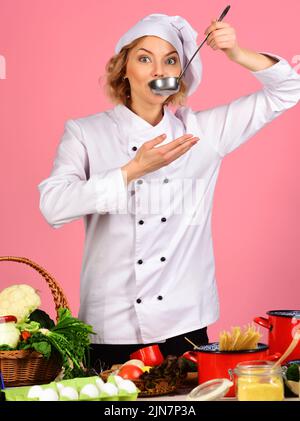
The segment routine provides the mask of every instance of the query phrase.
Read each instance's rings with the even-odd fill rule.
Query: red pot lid
[[[272,316],[283,317],[291,318],[296,317],[294,318],[300,319],[300,310],[269,310],[271,311],[267,311],[267,314]]]

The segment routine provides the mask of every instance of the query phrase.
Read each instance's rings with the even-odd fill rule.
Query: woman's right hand
[[[156,147],[158,145],[165,140],[166,136],[165,135],[161,135],[149,141],[146,141],[138,150],[134,158],[129,163],[122,167],[122,170],[127,172],[127,183],[148,173],[155,171],[164,166],[168,165],[188,151],[194,145],[199,141],[199,137],[195,137],[191,134],[186,134],[172,141],[165,145]]]

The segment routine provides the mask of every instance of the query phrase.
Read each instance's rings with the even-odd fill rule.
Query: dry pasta
[[[222,331],[219,336],[219,350],[222,351],[245,350],[249,349],[253,349],[257,348],[257,345],[262,335],[259,330],[256,326],[252,324],[248,324],[248,325],[242,328],[238,327],[232,327],[230,331]]]

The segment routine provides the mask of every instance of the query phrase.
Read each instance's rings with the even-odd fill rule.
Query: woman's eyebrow
[[[137,51],[143,50],[153,55],[154,54],[150,51],[144,48],[139,48]],[[166,56],[167,56],[174,53],[178,54],[176,50],[174,50],[170,52],[165,55]]]

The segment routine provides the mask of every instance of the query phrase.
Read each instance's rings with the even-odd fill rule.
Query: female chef
[[[117,43],[114,55],[107,64],[107,92],[114,105],[112,109],[77,119],[68,119],[59,146],[51,175],[39,184],[41,212],[52,227],[56,228],[83,217],[86,234],[81,276],[79,317],[94,327],[92,362],[99,359],[109,365],[126,361],[132,352],[149,344],[158,343],[163,353],[179,355],[189,348],[184,336],[200,345],[208,342],[206,328],[218,319],[219,311],[211,228],[211,217],[214,191],[222,159],[286,110],[296,105],[300,98],[300,77],[284,58],[271,54],[255,52],[238,46],[235,30],[229,23],[212,21],[205,34],[210,33],[207,43],[214,50],[222,50],[231,61],[249,70],[263,84],[262,89],[227,104],[203,111],[195,111],[183,105],[186,97],[195,92],[201,80],[202,68],[199,54],[192,62],[185,75],[179,93],[167,97],[154,94],[147,84],[153,79],[179,75],[182,68],[197,48],[197,33],[186,20],[179,16],[152,14],[144,18],[126,32]],[[169,103],[179,107],[174,114],[168,107]]]

